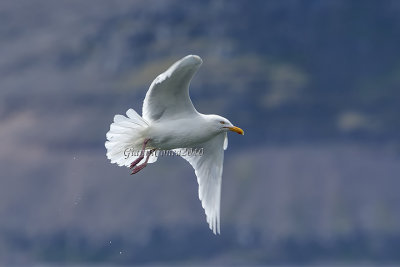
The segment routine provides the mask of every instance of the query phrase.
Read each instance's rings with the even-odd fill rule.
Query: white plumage
[[[143,118],[130,108],[126,113],[127,117],[120,115],[116,115],[108,133],[106,142],[107,156],[112,162],[121,166],[136,167],[130,164],[137,159],[142,165],[136,172],[145,167],[147,163],[154,163],[157,159],[156,154],[150,155],[147,162],[139,157],[141,153],[126,153],[134,151],[141,151],[144,144],[146,152],[156,150],[172,150],[180,155],[191,164],[195,171],[199,187],[199,197],[206,214],[207,221],[214,234],[220,233],[220,205],[224,150],[227,149],[228,144],[227,131],[232,131],[243,134],[241,129],[232,125],[227,119],[217,115],[207,115],[199,113],[194,107],[189,96],[189,85],[193,76],[202,63],[201,57],[189,55],[176,62],[172,66],[153,81],[145,97],[142,110]],[[190,148],[202,149],[204,155],[188,155],[184,150]]]

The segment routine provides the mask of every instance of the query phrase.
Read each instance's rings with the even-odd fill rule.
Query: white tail
[[[111,160],[111,163],[115,163],[121,166],[130,166],[130,163],[136,159],[140,154],[144,140],[145,140],[144,131],[148,126],[148,124],[137,112],[130,108],[126,113],[127,117],[117,114],[114,118],[114,122],[110,126],[110,130],[106,133],[107,141],[104,143],[107,150],[107,158]],[[149,159],[149,163],[154,163],[157,159],[153,154]]]

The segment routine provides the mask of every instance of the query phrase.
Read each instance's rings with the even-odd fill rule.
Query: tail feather
[[[115,163],[121,166],[127,166],[139,156],[142,145],[145,139],[144,130],[148,127],[148,123],[138,114],[133,109],[129,109],[126,113],[127,117],[117,114],[114,118],[114,122],[110,125],[110,129],[106,135],[107,141],[104,143],[107,150],[107,158],[111,160],[111,163]],[[157,158],[154,156],[150,156],[149,163],[155,162]]]
[[[147,124],[144,120],[137,112],[132,109],[129,109],[126,113],[128,117],[135,121],[139,123],[143,126],[147,126]]]

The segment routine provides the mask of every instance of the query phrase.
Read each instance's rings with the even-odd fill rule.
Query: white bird
[[[131,174],[137,173],[149,163],[157,161],[157,151],[171,150],[181,156],[191,164],[195,171],[199,187],[198,193],[210,228],[214,234],[220,233],[220,202],[224,152],[228,145],[227,131],[232,131],[244,135],[243,130],[235,126],[227,119],[217,115],[207,115],[199,113],[193,105],[189,96],[189,85],[192,78],[202,63],[202,59],[195,55],[188,55],[175,63],[152,82],[144,100],[142,112],[142,117],[131,108],[126,113],[127,117],[120,115],[115,115],[114,120],[110,127],[105,144],[107,151],[107,158],[120,166],[126,166],[133,170]],[[188,154],[186,149],[196,149],[199,153]]]

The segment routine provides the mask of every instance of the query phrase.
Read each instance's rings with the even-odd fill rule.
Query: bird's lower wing
[[[191,164],[195,171],[195,172],[199,186],[199,197],[206,214],[208,224],[214,234],[220,233],[220,207],[221,187],[223,166],[224,150],[224,146],[225,134],[220,134],[210,140],[196,147],[196,152],[202,151],[204,153],[195,153],[189,154],[187,149],[175,149],[174,152],[181,156]]]

